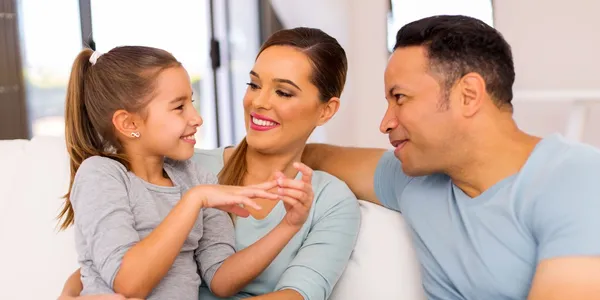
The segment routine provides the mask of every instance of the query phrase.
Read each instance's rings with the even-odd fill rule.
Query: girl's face
[[[195,136],[198,127],[202,125],[203,121],[193,105],[191,84],[188,73],[182,66],[163,70],[158,76],[152,98],[144,111],[144,118],[139,118],[139,129],[140,137],[136,139],[142,151],[149,155],[165,156],[177,160],[185,160],[191,158],[194,152]]]
[[[292,151],[296,149],[303,149],[307,140],[315,127],[324,124],[336,112],[339,102],[339,98],[332,98],[326,104],[319,100],[319,89],[311,82],[313,67],[308,57],[303,53],[290,46],[271,46],[263,51],[258,57],[250,74],[250,81],[243,101],[245,112],[245,120],[248,146],[264,153],[272,153]]]

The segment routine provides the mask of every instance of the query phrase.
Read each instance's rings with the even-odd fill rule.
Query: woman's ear
[[[131,138],[133,133],[139,134],[140,128],[140,121],[135,115],[128,112],[124,110],[117,110],[113,115],[112,122],[114,127],[119,134],[126,138]]]
[[[326,123],[335,115],[339,108],[340,103],[340,99],[337,97],[331,97],[327,103],[321,104],[321,113],[318,120],[317,126],[320,126]]]

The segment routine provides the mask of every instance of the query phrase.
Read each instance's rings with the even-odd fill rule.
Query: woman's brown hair
[[[269,37],[267,41],[262,45],[257,57],[266,49],[272,46],[287,46],[292,47],[304,53],[309,59],[312,64],[312,70],[311,83],[315,85],[319,92],[319,100],[325,103],[333,97],[340,97],[345,85],[347,70],[347,62],[346,53],[337,40],[319,29],[300,27],[292,29],[286,29],[278,31]],[[221,184],[242,186],[247,169],[246,155],[248,147],[245,137],[237,147],[219,174],[218,178]]]
[[[84,160],[93,156],[102,156],[112,158],[128,166],[127,159],[123,152],[123,147],[117,137],[112,121],[112,117],[115,112],[122,109],[132,113],[142,112],[154,90],[156,78],[163,69],[182,66],[171,54],[163,50],[149,47],[135,46],[116,47],[99,57],[94,57],[94,65],[90,60],[94,51],[90,49],[83,49],[76,58],[73,64],[68,84],[65,108],[65,135],[67,150],[70,157],[70,182],[64,205],[57,218],[61,221],[60,228],[65,229],[74,223],[74,214],[70,199],[70,195],[75,175],[79,167]]]

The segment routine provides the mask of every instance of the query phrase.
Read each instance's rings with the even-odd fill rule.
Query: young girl
[[[311,206],[312,198],[306,195],[295,199],[267,192],[273,188],[281,194],[290,194],[289,179],[279,178],[248,187],[219,186],[214,175],[197,166],[189,160],[194,153],[194,135],[202,120],[192,105],[192,92],[188,74],[178,61],[166,51],[147,47],[118,47],[103,55],[88,49],[81,52],[74,62],[68,88],[66,106],[66,141],[71,160],[71,183],[61,215],[63,229],[74,223],[83,289],[81,295],[119,293],[126,297],[152,299],[198,299],[198,288],[201,281],[220,297],[232,296],[245,286],[265,269],[303,225]],[[294,216],[281,222],[261,240],[236,254],[232,221],[223,210],[246,218],[250,213],[244,208],[261,209],[251,198],[275,200],[280,198],[290,204],[288,212]],[[295,164],[309,181],[313,172],[303,165]]]

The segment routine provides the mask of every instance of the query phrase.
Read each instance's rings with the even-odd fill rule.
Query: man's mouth
[[[409,139],[403,139],[399,140],[395,140],[391,141],[392,146],[398,150],[404,146],[408,140]]]

